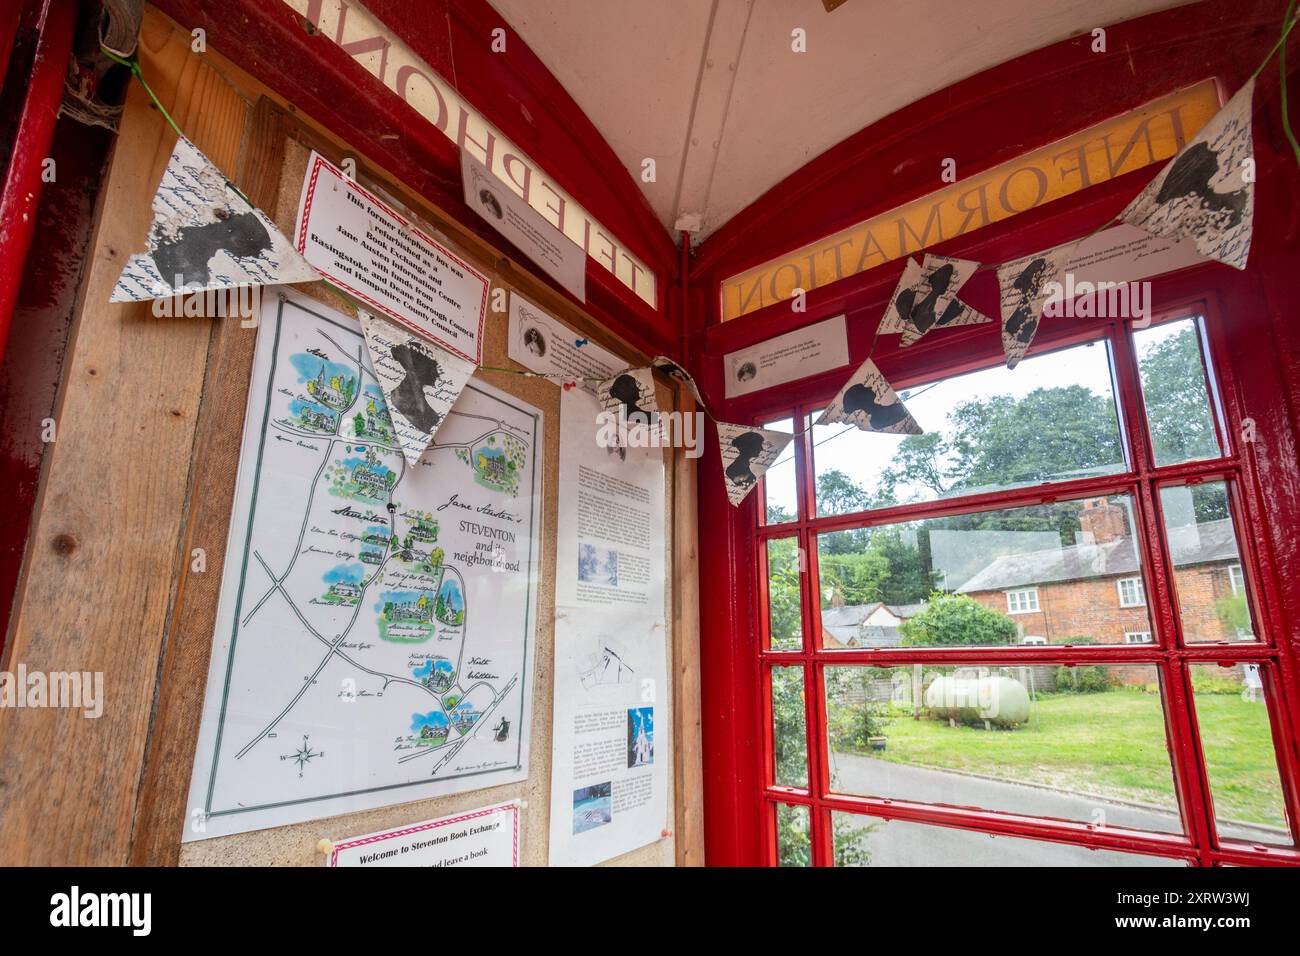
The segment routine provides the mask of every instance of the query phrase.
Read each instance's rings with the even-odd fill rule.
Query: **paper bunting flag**
[[[1162,238],[1193,239],[1200,254],[1238,269],[1245,269],[1251,243],[1254,193],[1252,140],[1252,107],[1254,79],[1248,81],[1208,123],[1186,144],[1120,215],[1121,220]]]
[[[360,414],[353,420],[357,438],[391,438],[394,431],[408,464],[413,466],[421,457],[475,370],[473,364],[391,322],[362,311],[359,315],[374,373],[386,402],[386,416],[375,415],[374,425],[369,416]]]
[[[911,258],[890,300],[879,329],[883,333],[901,333],[901,347],[908,347],[932,329],[986,323],[993,320],[959,300],[956,295],[980,266],[976,261],[926,254],[920,266]]]
[[[700,391],[693,378],[687,371],[665,356],[655,356],[652,362],[652,367],[662,372],[671,378],[686,385],[693,396],[698,407],[703,410],[707,408]]]
[[[1039,326],[1044,306],[1053,283],[1060,283],[1065,266],[1069,261],[1078,243],[1073,243],[1000,265],[997,270],[1000,293],[1000,310],[1002,321],[1002,340],[1007,368],[1014,369],[1029,348]]]
[[[153,217],[147,251],[130,256],[110,297],[111,302],[138,301],[175,296],[182,292],[315,281],[321,278],[263,212],[249,205],[235,190],[218,169],[187,138],[178,139],[152,203]]]
[[[629,427],[658,422],[658,409],[653,378],[650,367],[626,369],[599,383],[596,390],[597,399],[604,410],[618,415],[622,421],[626,421]]]
[[[720,445],[724,479],[729,500],[733,506],[738,506],[756,485],[758,480],[777,459],[792,439],[792,434],[741,425],[718,422],[717,427]]]
[[[868,358],[844,385],[839,393],[826,409],[816,424],[843,422],[856,425],[861,430],[899,434],[923,434],[922,430],[872,361]]]

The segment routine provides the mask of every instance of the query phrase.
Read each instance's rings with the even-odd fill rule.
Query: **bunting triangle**
[[[719,438],[724,480],[729,500],[733,506],[738,506],[753,489],[759,480],[777,459],[793,438],[792,434],[749,426],[718,422],[717,427]]]
[[[361,310],[359,315],[373,372],[382,391],[395,434],[408,464],[414,466],[432,442],[433,438],[475,370],[474,364],[395,324]]]
[[[185,292],[317,281],[321,276],[294,248],[264,213],[250,205],[235,189],[215,165],[184,137],[178,139],[152,202],[153,218],[145,252],[130,255],[109,300],[113,302],[139,301],[169,297]]]
[[[1252,134],[1252,105],[1255,80],[1251,78],[1168,163],[1119,216],[1121,220],[1165,239],[1193,239],[1200,254],[1238,269],[1245,269],[1251,244],[1254,197]]]
[[[1002,321],[1002,341],[1007,368],[1014,369],[1026,353],[1036,334],[1042,316],[1043,308],[1054,284],[1059,287],[1065,269],[1078,243],[1072,243],[1003,264],[997,270],[1000,293],[1000,309]]]
[[[860,430],[898,434],[923,434],[922,430],[872,360],[868,358],[845,384],[835,398],[828,406],[816,424],[843,422],[856,425]]]

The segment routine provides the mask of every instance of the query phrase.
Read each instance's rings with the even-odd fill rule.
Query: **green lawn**
[[[1102,693],[1045,695],[1038,698],[1036,724],[1011,730],[989,730],[904,715],[894,711],[884,718],[887,749],[870,756],[900,763],[955,769],[1176,809],[1160,696],[1129,687]],[[1265,705],[1226,695],[1198,695],[1196,703],[1217,813],[1222,818],[1281,827],[1286,825]]]

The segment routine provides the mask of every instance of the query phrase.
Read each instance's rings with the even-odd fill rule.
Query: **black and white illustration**
[[[130,256],[109,299],[113,302],[141,301],[167,297],[183,292],[316,281],[320,277],[316,270],[298,253],[267,216],[240,196],[216,166],[184,137],[177,141],[152,202],[153,218],[146,251]]]
[[[748,426],[717,422],[724,477],[728,496],[732,506],[738,506],[756,485],[758,480],[777,459],[792,439],[792,434]]]
[[[363,311],[359,315],[373,371],[382,391],[391,423],[406,460],[412,466],[420,459],[475,370],[475,365],[392,323]]]
[[[823,424],[843,422],[856,425],[860,430],[898,434],[923,434],[922,429],[908,411],[893,389],[871,359],[867,359],[847,382],[816,423]]]
[[[958,299],[956,295],[980,266],[976,261],[926,254],[921,264],[910,258],[889,301],[879,327],[879,333],[901,334],[901,347],[909,346],[933,329],[986,323],[992,320]]]
[[[1025,355],[1036,334],[1050,290],[1049,285],[1060,283],[1065,268],[1078,243],[1072,243],[1003,264],[997,270],[1000,294],[1000,309],[1002,321],[1002,339],[1007,368],[1013,369]]]
[[[618,416],[620,422],[625,422],[628,429],[641,428],[659,428],[660,424],[652,372],[648,368],[628,368],[599,383],[596,390],[597,399],[603,410]]]
[[[1121,220],[1162,238],[1193,239],[1200,254],[1239,269],[1245,268],[1251,244],[1255,178],[1246,173],[1253,164],[1252,133],[1252,107],[1254,84],[1253,78],[1182,148],[1121,214]]]

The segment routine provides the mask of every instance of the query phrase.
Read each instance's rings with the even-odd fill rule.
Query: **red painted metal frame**
[[[1130,471],[1124,475],[811,521],[812,460],[800,413],[824,403],[868,352],[876,324],[903,265],[901,260],[808,293],[808,312],[795,316],[782,304],[722,325],[717,317],[721,279],[937,188],[928,176],[940,157],[962,149],[961,169],[982,170],[1205,77],[1216,76],[1225,93],[1235,89],[1275,41],[1285,2],[1211,0],[1107,28],[1112,56],[1091,55],[1085,38],[1068,41],[988,71],[913,105],[845,141],[799,170],[699,247],[689,280],[693,370],[719,415],[730,421],[765,422],[795,415],[801,516],[789,524],[762,526],[760,493],[732,510],[711,491],[708,469],[700,477],[701,563],[719,580],[749,581],[701,607],[704,666],[706,850],[710,864],[759,864],[775,860],[774,801],[811,808],[817,864],[831,863],[830,811],[841,809],[1000,833],[1180,857],[1196,863],[1300,864],[1297,850],[1217,842],[1186,664],[1246,661],[1262,663],[1278,760],[1293,836],[1300,812],[1300,631],[1300,451],[1300,328],[1300,298],[1293,281],[1300,224],[1300,178],[1280,136],[1276,68],[1262,73],[1256,91],[1255,152],[1260,178],[1252,255],[1245,274],[1212,264],[1153,280],[1155,303],[1167,315],[1204,314],[1226,454],[1214,462],[1154,468],[1149,457],[1141,399],[1126,332],[1097,323],[1056,321],[1043,329],[1031,355],[1102,334],[1110,342]],[[1146,584],[1157,644],[1134,646],[924,652],[926,661],[1144,661],[1159,668],[1177,795],[1190,831],[1184,836],[1091,829],[1085,824],[828,794],[818,734],[825,722],[821,671],[829,664],[918,660],[912,651],[821,651],[817,626],[815,532],[1108,490],[1130,492],[1140,510]],[[1157,491],[1162,484],[1227,477],[1261,644],[1183,644]],[[1149,179],[1152,171],[1139,171],[935,248],[937,252],[994,263],[1078,237],[1115,214]],[[722,354],[845,311],[851,360],[849,366],[728,402],[721,400]],[[905,352],[886,339],[874,355],[881,369],[898,388],[996,363],[1001,347],[987,326],[927,337]],[[770,668],[781,663],[805,667],[811,791],[771,786]],[[800,652],[766,651],[766,539],[794,535],[809,559],[803,614],[804,646]],[[997,314],[996,282],[984,273],[963,290],[963,297],[988,314]],[[1235,442],[1245,418],[1255,422],[1257,441]]]
[[[804,403],[797,410],[796,465],[801,513],[796,521],[757,528],[754,539],[755,571],[752,597],[759,638],[758,696],[763,703],[761,716],[763,800],[810,808],[815,859],[818,865],[832,864],[830,814],[835,810],[1118,850],[1174,856],[1207,865],[1228,862],[1300,862],[1300,852],[1293,847],[1246,845],[1216,838],[1187,665],[1247,662],[1261,664],[1293,841],[1300,837],[1300,794],[1295,785],[1300,773],[1296,758],[1297,700],[1293,659],[1271,639],[1257,643],[1184,643],[1158,498],[1158,488],[1218,479],[1228,481],[1239,532],[1247,526],[1248,507],[1240,486],[1253,480],[1249,463],[1232,453],[1208,461],[1156,467],[1151,462],[1135,359],[1124,327],[1114,324],[1099,332],[1114,354],[1116,395],[1121,405],[1132,467],[1126,474],[815,519],[811,494],[815,477],[808,414],[825,402]],[[1156,666],[1164,692],[1168,744],[1186,835],[1137,831],[968,808],[833,793],[825,755],[825,667],[857,664],[882,667],[916,663],[1029,664],[1140,663]],[[848,650],[823,648],[816,606],[819,589],[816,534],[838,529],[1061,500],[1103,493],[1127,493],[1142,519],[1138,532],[1155,641],[1153,645]],[[766,541],[796,536],[809,564],[802,588],[803,648],[798,651],[769,650],[766,605]],[[809,789],[774,784],[771,696],[772,668],[799,666],[805,681]],[[1274,576],[1270,562],[1241,534],[1242,557],[1259,627],[1266,635],[1285,633],[1259,582]],[[1201,303],[1186,303],[1169,310],[1165,319],[1210,314],[1209,325],[1221,333],[1224,323]],[[764,863],[776,861],[775,830],[760,836]],[[1043,344],[1068,347],[1081,339],[1076,329]],[[1232,394],[1225,402],[1231,423],[1241,419]],[[748,509],[756,521],[761,504]]]
[[[677,351],[679,265],[677,248],[631,177],[591,122],[530,49],[486,0],[429,0],[416,11],[400,0],[366,0],[364,5],[607,228],[657,275],[657,308],[650,307],[599,265],[587,263],[587,311],[645,352]],[[529,261],[462,202],[458,147],[328,38],[306,30],[295,11],[279,0],[156,0],[156,5],[185,28],[204,27],[209,45],[462,223],[525,264]],[[507,30],[507,53],[491,53],[492,29]]]
[[[48,158],[61,103],[79,6],[77,0],[45,0],[36,24],[39,34],[25,102],[16,132],[0,197],[0,303],[0,359],[4,353],[14,309],[37,222],[37,211],[43,187],[44,162]]]

